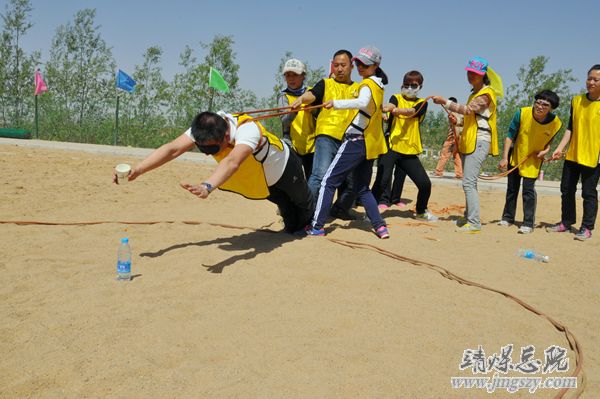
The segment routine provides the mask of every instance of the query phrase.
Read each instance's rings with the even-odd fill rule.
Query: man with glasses
[[[552,111],[559,106],[559,96],[551,90],[544,90],[535,95],[535,101],[533,107],[525,107],[518,109],[512,120],[504,145],[503,156],[498,165],[499,170],[506,169],[510,164],[511,168],[519,166],[507,176],[507,186],[505,206],[503,211],[502,218],[498,225],[505,227],[511,226],[515,221],[515,217],[518,193],[523,177],[523,222],[518,231],[519,234],[528,234],[533,232],[535,220],[536,200],[535,182],[538,177],[544,156],[549,152],[551,141],[561,128],[562,122]]]
[[[299,231],[309,223],[314,211],[314,203],[303,174],[302,163],[294,152],[285,143],[247,115],[234,115],[223,113],[202,112],[195,117],[190,128],[176,139],[160,147],[137,165],[132,168],[128,180],[133,181],[139,176],[172,160],[196,146],[202,153],[213,156],[218,163],[215,171],[200,184],[180,183],[181,187],[202,199],[206,199],[215,188],[240,194],[249,199],[266,199],[276,204],[283,219],[285,232],[292,233]],[[115,174],[112,181],[117,182]]]

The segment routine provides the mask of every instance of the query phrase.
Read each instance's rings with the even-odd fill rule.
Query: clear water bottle
[[[539,261],[539,262],[548,263],[550,259],[549,256],[545,255],[542,254],[530,249],[522,249],[522,248],[518,250],[517,255],[522,258],[527,259],[533,259]]]
[[[131,278],[131,251],[128,238],[122,238],[121,243],[118,250],[117,271],[117,280],[122,281],[129,281]]]

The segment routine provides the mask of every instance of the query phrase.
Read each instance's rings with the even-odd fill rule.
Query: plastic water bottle
[[[117,271],[117,280],[122,281],[129,281],[131,278],[131,251],[128,238],[122,238],[121,243],[118,250]]]
[[[522,249],[522,248],[518,250],[517,255],[522,258],[527,259],[533,259],[539,261],[539,262],[548,263],[550,259],[549,256],[545,255],[542,254],[530,249]]]

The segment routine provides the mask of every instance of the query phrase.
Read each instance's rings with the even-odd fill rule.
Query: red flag
[[[38,95],[44,92],[48,91],[48,89],[43,79],[39,69],[37,69],[35,73],[35,91],[34,95]]]

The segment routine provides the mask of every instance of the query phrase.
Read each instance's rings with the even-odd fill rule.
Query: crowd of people
[[[454,97],[431,96],[432,101],[447,110],[449,126],[438,165],[429,175],[418,158],[423,150],[420,127],[427,111],[427,100],[418,96],[425,79],[419,71],[411,70],[405,74],[400,91],[384,102],[384,88],[389,81],[381,66],[382,54],[375,46],[364,46],[353,56],[349,50],[339,50],[333,54],[330,76],[309,87],[306,82],[307,68],[301,60],[291,59],[284,64],[283,73],[286,85],[279,98],[279,105],[294,111],[281,116],[282,138],[266,130],[260,122],[245,114],[202,112],[195,117],[189,129],[173,141],[162,146],[131,169],[130,181],[196,147],[202,153],[213,156],[218,163],[212,174],[199,184],[180,183],[182,187],[199,198],[206,198],[217,188],[234,192],[250,199],[266,199],[276,204],[283,220],[285,232],[301,236],[324,236],[328,218],[354,219],[351,208],[357,203],[363,206],[376,236],[384,240],[391,235],[381,213],[391,206],[401,204],[401,195],[406,175],[414,182],[418,190],[414,218],[433,223],[438,218],[427,208],[432,188],[430,177],[442,176],[447,160],[454,159],[454,177],[461,179],[465,198],[465,213],[457,222],[456,232],[471,234],[482,231],[477,183],[483,163],[488,155],[498,156],[500,152],[497,124],[498,98],[502,96],[501,80],[483,57],[471,57],[465,68],[471,91],[466,104],[459,104]],[[597,187],[600,175],[600,63],[588,70],[586,82],[587,92],[573,97],[567,129],[550,158],[556,160],[565,157],[561,181],[561,221],[546,230],[553,232],[570,232],[576,225],[576,186],[581,179],[583,203],[583,218],[574,238],[584,241],[591,238],[598,209]],[[557,94],[549,90],[540,90],[532,105],[516,110],[508,130],[498,168],[507,171],[506,201],[499,225],[507,227],[514,224],[518,194],[522,183],[523,211],[524,219],[517,233],[526,234],[534,232],[536,207],[535,183],[545,156],[550,153],[552,141],[561,129],[562,122],[553,112],[561,102]],[[353,82],[351,76],[355,66],[361,82]],[[374,162],[378,165],[375,181],[371,184]]]

